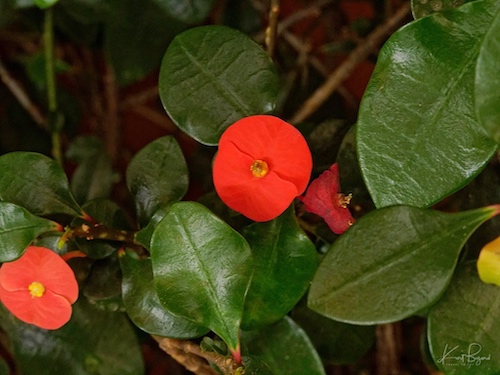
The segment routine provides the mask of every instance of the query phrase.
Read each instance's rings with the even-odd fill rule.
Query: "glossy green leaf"
[[[188,185],[188,172],[186,162],[182,152],[176,140],[171,136],[166,136],[158,139],[147,145],[134,156],[127,169],[126,178],[128,188],[134,197],[138,216],[141,224],[145,225],[160,206],[181,199],[187,191]]]
[[[411,0],[412,13],[414,18],[416,19],[424,17],[436,12],[446,11],[454,9],[462,5],[471,0]]]
[[[162,61],[159,79],[159,92],[164,108],[175,123],[189,135],[203,144],[216,145],[222,133],[229,125],[242,118],[250,115],[270,113],[274,110],[279,89],[279,80],[274,68],[272,61],[263,49],[245,34],[227,27],[214,25],[193,28],[178,35],[169,46]]]
[[[123,304],[121,296],[121,271],[117,256],[96,260],[91,266],[83,288],[81,294],[86,297],[89,302],[95,307],[100,310],[113,312],[114,311],[123,311]]]
[[[175,19],[190,24],[194,24],[199,23],[208,17],[215,3],[215,0],[153,0]]]
[[[428,337],[431,353],[437,366],[448,375],[489,375],[498,374],[500,366],[500,327],[500,287],[482,283],[478,277],[474,262],[470,262],[459,268],[450,286],[439,302],[434,306],[429,315],[428,322]]]
[[[259,330],[242,332],[242,347],[246,349],[248,355],[254,356],[260,359],[270,367],[272,375],[326,375],[322,362],[308,336],[292,319],[286,317],[271,326]]]
[[[495,206],[452,214],[405,206],[393,206],[371,212],[360,219],[347,231],[335,241],[320,265],[312,283],[307,303],[311,309],[327,317],[340,321],[356,324],[377,324],[397,321],[413,315],[434,303],[446,288],[451,278],[460,252],[465,242],[479,225],[497,214]]]
[[[6,153],[0,157],[0,200],[17,204],[36,215],[46,215],[60,213],[75,216],[82,216],[83,212],[71,194],[67,178],[63,170],[55,160],[41,154],[30,152],[19,152]]]
[[[292,309],[304,294],[308,288],[318,264],[318,258],[313,244],[297,223],[294,211],[292,207],[277,218],[269,222],[252,224],[243,231],[243,235],[251,247],[254,261],[254,270],[250,287],[246,295],[245,306],[242,324],[243,329],[252,329],[278,321]]]
[[[122,287],[122,291],[123,301],[128,315],[135,325],[146,332],[155,335],[166,337],[186,339],[198,337],[207,333],[208,329],[200,326],[180,316],[174,315],[163,307],[154,289],[152,267],[150,259],[139,260],[126,253],[120,256],[120,263],[123,274]]]
[[[174,314],[180,315],[212,330],[223,339],[232,351],[239,349],[238,333],[243,312],[244,300],[249,283],[252,270],[251,250],[244,238],[202,205],[192,202],[180,202],[174,204],[167,215],[158,223],[151,240],[151,256],[156,290],[161,303]]]
[[[291,318],[302,327],[310,339],[324,363],[335,364],[349,364],[360,360],[374,344],[375,340],[375,326],[355,325],[345,323],[326,318],[316,313],[305,306],[300,305],[292,311]]]
[[[105,149],[104,144],[100,139],[93,137],[78,137],[69,147],[66,154],[67,158],[78,163],[77,167],[73,173],[70,184],[73,194],[78,202],[82,204],[88,201],[98,198],[108,198],[112,190],[114,184],[118,181],[119,177],[113,172],[112,163]]]
[[[58,374],[85,375],[93,374],[106,375],[139,375],[144,374],[142,354],[134,331],[125,314],[105,312],[97,310],[87,303],[84,298],[80,298],[73,306],[73,314],[70,322],[58,330],[48,331],[22,322],[18,320],[5,310],[3,306],[0,307],[0,324],[9,337],[19,374],[53,375]]]
[[[500,144],[500,71],[498,62],[500,61],[500,9],[499,9],[490,27],[485,36],[480,49],[476,67],[475,88],[475,100],[476,112],[481,123],[493,139]]]
[[[170,41],[187,26],[172,18],[156,0],[106,0],[105,5],[109,11],[105,19],[104,34],[104,51],[112,66],[117,83],[122,86],[135,82],[143,78],[154,70],[159,68],[162,57]]]
[[[0,202],[0,262],[6,262],[14,260],[20,257],[28,246],[40,235],[46,232],[57,230],[62,228],[59,224],[49,220],[35,216],[23,208],[14,204],[4,202]]]
[[[491,158],[497,146],[486,134],[475,118],[473,96],[475,64],[482,39],[492,21],[492,3],[485,1],[475,1],[449,12],[437,13],[414,22],[394,33],[381,50],[376,67],[363,98],[357,125],[357,143],[360,165],[366,184],[377,207],[401,204],[423,207],[429,206],[462,187],[475,177]]]

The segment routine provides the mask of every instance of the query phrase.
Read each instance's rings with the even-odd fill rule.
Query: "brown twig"
[[[269,23],[266,29],[266,33],[265,42],[267,51],[269,56],[273,57],[276,41],[278,20],[280,9],[280,5],[279,0],[271,0],[271,4],[269,14]]]
[[[45,116],[41,113],[39,109],[31,100],[24,89],[21,86],[11,75],[6,68],[1,59],[0,60],[0,78],[5,85],[25,110],[28,112],[31,117],[39,127],[45,130],[49,130],[48,129]]]
[[[156,336],[152,336],[158,343],[160,348],[175,359],[178,362],[190,371],[198,375],[215,375],[216,373],[207,362],[213,362],[225,375],[235,375],[237,370],[239,374],[244,374],[241,370],[239,365],[235,363],[233,359],[225,357],[214,352],[203,351],[199,345],[187,340],[181,340]]]
[[[400,332],[398,323],[393,323],[391,324],[385,324],[377,326],[376,331],[377,355],[377,374],[396,375],[401,375],[401,367],[399,362],[400,352]]]
[[[104,133],[107,151],[111,161],[115,161],[117,157],[120,143],[120,135],[118,109],[118,89],[113,70],[109,63],[105,63],[104,66],[103,82],[104,88],[104,95],[106,106],[106,108],[103,126],[104,126]]]
[[[351,74],[358,64],[368,57],[369,54],[382,42],[385,37],[398,27],[410,12],[410,5],[407,1],[398,11],[383,24],[377,27],[357,48],[353,50],[349,56],[337,69],[332,72],[323,85],[318,88],[306,101],[289,122],[296,123],[302,122],[315,112],[328,98]]]

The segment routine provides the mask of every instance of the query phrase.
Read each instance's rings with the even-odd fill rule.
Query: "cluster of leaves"
[[[500,99],[498,95],[500,7],[494,0],[479,0],[455,9],[420,17],[392,35],[380,52],[378,63],[363,99],[355,132],[348,133],[336,158],[342,170],[347,171],[344,187],[354,191],[353,206],[366,187],[375,207],[340,236],[319,236],[315,244],[302,230],[293,206],[271,222],[257,223],[234,220],[234,213],[221,209],[216,199],[204,198],[203,203],[183,201],[189,185],[187,162],[175,138],[168,136],[153,141],[134,156],[126,171],[126,185],[135,205],[136,225],[129,224],[121,207],[107,198],[94,199],[92,182],[99,178],[94,172],[99,149],[91,140],[80,145],[92,150],[92,157],[82,157],[82,148],[72,148],[80,164],[70,184],[62,168],[53,159],[33,152],[15,152],[0,156],[0,261],[13,261],[32,243],[63,253],[78,249],[88,257],[71,261],[83,290],[70,323],[51,333],[19,322],[2,308],[0,325],[8,334],[20,373],[139,374],[144,370],[134,325],[150,335],[184,339],[197,338],[212,332],[223,340],[234,357],[244,354],[249,372],[280,374],[325,374],[323,362],[356,362],[371,346],[376,324],[396,322],[416,315],[427,318],[426,344],[433,362],[448,374],[494,374],[500,367],[500,326],[498,322],[500,289],[480,282],[473,262],[477,256],[469,240],[481,225],[499,213],[498,194],[482,194],[499,182],[488,175],[497,162],[493,160],[499,139]],[[235,121],[249,115],[274,113],[280,90],[278,73],[269,56],[245,34],[224,26],[187,27],[207,17],[213,2],[199,1],[184,2],[149,0],[141,4],[142,15],[149,18],[144,33],[127,42],[134,54],[116,50],[117,40],[125,28],[139,23],[130,1],[109,2],[66,0],[55,7],[80,22],[88,31],[103,32],[105,49],[118,74],[125,83],[144,74],[145,65],[133,61],[166,48],[167,40],[154,47],[147,37],[147,30],[159,27],[189,28],[173,38],[162,60],[159,79],[160,98],[169,116],[186,134],[206,146],[216,146],[223,131]],[[61,247],[56,222],[68,221],[74,236]],[[486,237],[499,235],[498,224],[491,220]],[[440,203],[456,213],[445,213],[428,207]],[[453,193],[468,185],[467,202]],[[15,12],[15,0],[1,5]],[[326,255],[319,255],[315,248],[327,245]],[[104,192],[105,196],[114,180],[108,176]]]

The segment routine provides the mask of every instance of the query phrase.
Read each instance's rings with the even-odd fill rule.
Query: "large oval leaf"
[[[214,6],[215,0],[153,0],[173,18],[186,23],[193,24],[199,23],[209,16],[210,12]]]
[[[175,314],[182,316],[211,329],[223,339],[232,351],[239,351],[239,343],[238,334],[243,311],[245,295],[248,287],[252,270],[252,260],[249,246],[242,236],[200,204],[192,202],[180,202],[174,204],[168,213],[156,227],[151,240],[151,256],[156,290],[162,304]]]
[[[134,197],[139,221],[142,225],[146,224],[152,216],[155,211],[163,204],[181,199],[187,191],[188,187],[188,174],[187,165],[182,152],[176,140],[171,135],[157,139],[146,146],[136,154],[128,166],[126,174],[127,185],[129,190]]]
[[[176,124],[184,131],[199,142],[210,145],[216,145],[222,133],[229,125],[242,118],[250,115],[271,113],[274,109],[279,88],[279,80],[271,60],[261,47],[243,33],[223,26],[204,26],[188,30],[178,35],[169,46],[162,61],[159,79],[159,92],[164,108]]]
[[[298,225],[293,208],[291,207],[276,219],[265,223],[255,223],[245,229],[242,233],[251,247],[254,261],[254,271],[245,302],[245,307],[242,325],[242,329],[252,329],[278,321],[292,309],[306,291],[317,267],[318,259],[314,245]]]
[[[27,152],[13,152],[0,156],[0,200],[17,204],[27,209],[35,215],[44,215],[60,213],[81,217],[85,215],[70,192],[67,178],[63,170],[56,161],[39,153]]]
[[[357,362],[364,356],[373,345],[375,340],[375,326],[359,325],[354,325],[332,320],[318,314],[301,304],[292,311],[291,317],[296,323],[300,325],[309,336],[311,341],[315,347],[324,363],[333,364],[348,364]]]
[[[207,333],[208,329],[200,326],[180,316],[174,315],[163,307],[154,289],[152,267],[150,259],[139,260],[134,258],[130,255],[126,253],[120,256],[120,263],[123,274],[122,287],[122,294],[123,300],[127,313],[133,322],[141,329],[150,334],[173,338],[193,338],[201,336]]]
[[[103,8],[108,11],[105,20],[103,34],[104,32],[103,48],[108,60],[113,66],[113,70],[117,83],[123,86],[142,79],[154,70],[159,68],[162,57],[168,45],[177,33],[185,29],[186,25],[174,19],[158,4],[158,0],[105,0]]]
[[[492,21],[492,6],[490,2],[477,1],[465,5],[453,11],[438,13],[414,22],[396,32],[382,48],[377,65],[362,101],[357,128],[357,141],[359,160],[366,184],[377,207],[401,204],[423,207],[429,206],[463,186],[479,173],[495,152],[497,146],[486,134],[475,118],[473,95],[475,65],[481,40]]]
[[[500,61],[500,11],[498,11],[483,41],[479,54],[476,67],[475,94],[475,104],[478,117],[482,125],[496,142],[500,144],[500,66],[498,62]]]
[[[449,288],[442,298],[430,312],[428,322],[428,337],[431,353],[438,367],[448,375],[491,375],[499,373],[500,365],[500,319],[500,287],[482,283],[478,276],[474,262],[465,265],[458,270]]]
[[[309,308],[321,314],[336,320],[357,324],[377,324],[397,321],[410,316],[434,303],[449,283],[460,252],[466,240],[479,225],[497,214],[497,208],[491,207],[451,214],[405,206],[394,206],[376,210],[364,216],[336,240],[323,260],[313,280],[308,299]]]
[[[58,223],[42,218],[35,216],[23,208],[14,204],[5,202],[0,202],[0,262],[8,262],[19,258],[24,252],[27,246],[40,235],[49,231],[62,230],[62,228]]]
[[[249,355],[257,357],[267,364],[272,371],[272,375],[325,375],[325,371],[322,363],[315,349],[306,333],[288,316],[278,322],[261,330],[242,332],[242,343],[247,349]]]
[[[106,375],[140,375],[144,373],[144,366],[141,351],[134,331],[125,314],[104,312],[97,310],[84,299],[80,298],[73,306],[73,314],[70,322],[58,330],[52,331],[44,330],[32,325],[25,324],[14,317],[0,305],[0,324],[7,333],[11,343],[19,374],[53,375],[58,374],[85,375],[93,374]]]

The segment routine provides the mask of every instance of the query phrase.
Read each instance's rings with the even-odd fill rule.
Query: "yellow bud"
[[[477,264],[478,273],[480,278],[484,283],[493,284],[500,286],[500,236],[498,238],[484,246],[481,251],[478,259]]]

